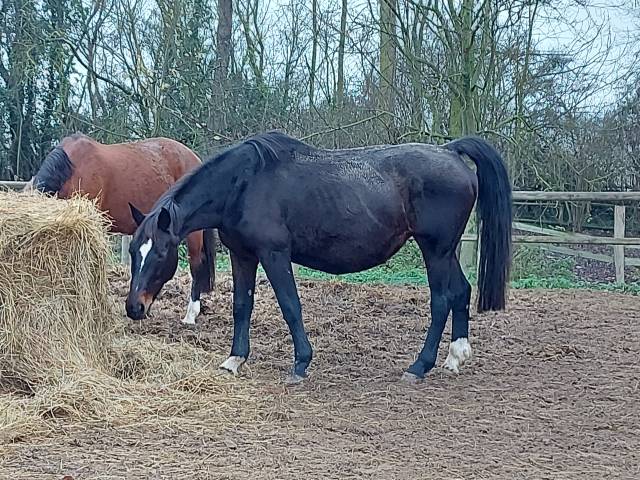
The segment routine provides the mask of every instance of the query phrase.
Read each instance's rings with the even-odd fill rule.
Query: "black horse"
[[[438,147],[419,143],[335,150],[318,149],[277,131],[256,135],[225,150],[182,179],[160,198],[146,217],[131,206],[139,225],[131,244],[132,270],[131,288],[125,305],[129,318],[141,319],[175,268],[169,257],[181,239],[194,230],[218,228],[220,239],[230,250],[234,288],[233,301],[234,333],[230,357],[220,366],[236,374],[250,353],[249,332],[257,265],[261,263],[275,292],[282,313],[293,338],[295,360],[290,381],[301,381],[312,359],[312,349],[304,329],[292,262],[336,275],[372,268],[388,260],[411,237],[415,238],[425,261],[431,294],[432,321],[422,351],[403,377],[415,381],[435,366],[438,347],[450,310],[452,314],[452,338],[445,367],[455,371],[472,355],[467,336],[471,290],[455,253],[476,199],[481,228],[478,285],[478,311],[504,309],[511,257],[511,188],[507,172],[499,153],[484,140],[469,136]],[[465,164],[465,156],[477,165],[477,174]]]

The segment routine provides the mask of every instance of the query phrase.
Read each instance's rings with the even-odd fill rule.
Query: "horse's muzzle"
[[[143,294],[139,297],[134,299],[128,298],[126,302],[126,308],[127,316],[134,320],[142,320],[148,312],[150,308],[152,302],[152,298],[145,294]]]
[[[134,320],[143,320],[145,313],[145,309],[144,305],[140,302],[131,303],[127,301],[126,308],[127,316]]]

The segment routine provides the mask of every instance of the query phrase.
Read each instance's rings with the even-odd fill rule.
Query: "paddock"
[[[127,334],[184,345],[212,356],[203,374],[228,389],[229,395],[210,397],[210,390],[189,381],[183,404],[172,413],[96,421],[58,418],[52,434],[25,438],[1,445],[0,477],[32,479],[88,478],[214,478],[218,479],[379,478],[637,478],[640,474],[640,419],[637,413],[640,378],[640,323],[640,302],[636,296],[583,290],[511,290],[507,312],[472,314],[470,337],[475,356],[457,377],[437,367],[419,385],[408,385],[398,380],[421,344],[428,321],[428,288],[421,286],[358,285],[341,282],[299,282],[304,318],[316,354],[308,381],[298,386],[285,386],[283,380],[292,355],[290,337],[266,279],[259,283],[251,332],[252,356],[239,378],[229,378],[216,369],[228,353],[232,330],[229,274],[221,273],[214,293],[205,297],[202,317],[194,328],[179,323],[189,286],[188,276],[181,275],[169,282],[148,319],[136,324],[125,318],[122,299],[127,290],[128,274],[118,267],[110,273],[111,294],[116,297]],[[443,363],[448,345],[448,329],[440,345],[438,365]]]

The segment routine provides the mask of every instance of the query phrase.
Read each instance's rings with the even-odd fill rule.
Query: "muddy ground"
[[[398,379],[420,349],[428,319],[428,289],[424,287],[399,287],[299,282],[306,327],[316,353],[307,382],[290,388],[282,383],[292,357],[290,337],[276,305],[271,288],[265,281],[258,286],[252,326],[252,359],[236,382],[254,381],[254,420],[230,421],[223,429],[192,411],[167,425],[142,422],[117,429],[96,424],[74,429],[56,437],[13,444],[0,462],[0,478],[61,479],[65,474],[77,479],[183,478],[188,479],[351,479],[360,478],[401,479],[525,478],[530,479],[640,478],[640,298],[603,292],[573,291],[512,291],[508,312],[473,315],[470,338],[475,356],[457,377],[435,368],[421,385],[406,385]],[[205,300],[205,310],[194,329],[179,324],[186,305],[189,284],[184,277],[169,282],[150,319],[134,325],[122,317],[130,331],[177,341],[182,340],[218,353],[221,362],[229,351],[232,331],[229,278],[220,279],[216,292]],[[123,298],[127,287],[124,275],[113,279],[113,294]],[[448,345],[448,327],[441,345],[438,366],[443,363]]]

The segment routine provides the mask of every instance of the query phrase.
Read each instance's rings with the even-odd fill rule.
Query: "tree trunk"
[[[312,43],[311,62],[309,78],[309,103],[312,108],[315,103],[315,88],[317,65],[317,55],[319,39],[318,24],[318,4],[317,0],[312,0]]]
[[[474,53],[473,8],[474,0],[463,0],[460,12],[455,21],[459,48],[459,65],[458,72],[454,72],[454,78],[458,78],[455,87],[455,91],[451,102],[450,125],[450,132],[452,136],[457,136],[471,134],[476,131],[476,116],[474,110],[475,103],[473,98],[474,92],[474,86],[471,81],[475,77],[476,61]]]
[[[380,30],[380,43],[379,47],[380,53],[380,64],[379,68],[380,74],[380,88],[379,105],[380,109],[393,113],[395,104],[395,92],[396,52],[396,20],[395,15],[397,0],[379,0]]]
[[[232,7],[232,0],[218,0],[218,5],[217,9],[218,15],[218,23],[216,33],[217,62],[214,77],[216,85],[219,86],[225,82],[228,76],[231,53],[232,25],[233,12]]]
[[[340,108],[344,105],[344,58],[345,54],[346,32],[347,8],[347,0],[342,0],[340,29],[338,51],[338,63],[337,80],[335,98],[337,107]]]

